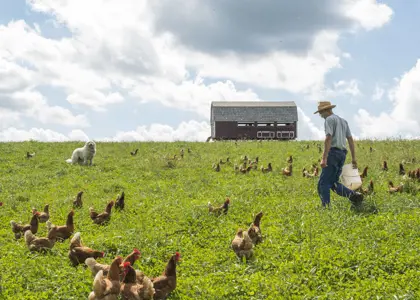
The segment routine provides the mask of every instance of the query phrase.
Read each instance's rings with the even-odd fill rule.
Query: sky
[[[0,141],[21,141],[33,139],[43,141],[84,141],[91,139],[99,141],[205,141],[210,134],[210,105],[212,101],[295,101],[298,107],[298,140],[315,140],[324,138],[323,119],[314,114],[318,101],[329,101],[338,106],[333,111],[347,120],[353,135],[358,139],[419,138],[420,127],[420,35],[415,34],[420,26],[420,1],[332,0],[154,0],[0,0]]]

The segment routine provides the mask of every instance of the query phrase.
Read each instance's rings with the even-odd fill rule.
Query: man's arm
[[[324,143],[324,150],[321,162],[321,168],[325,168],[327,165],[327,160],[329,151],[331,146],[332,136],[329,134],[327,134]]]
[[[357,168],[357,164],[355,152],[354,141],[352,136],[348,136],[347,139],[347,140],[349,144],[350,152],[351,152],[353,168]]]

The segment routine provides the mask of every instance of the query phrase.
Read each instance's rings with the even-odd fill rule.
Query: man
[[[357,168],[354,143],[347,121],[332,112],[332,109],[336,106],[327,101],[318,102],[318,109],[314,114],[319,113],[321,117],[325,119],[324,127],[326,136],[324,144],[324,150],[321,162],[321,166],[322,170],[318,184],[318,193],[321,199],[323,208],[330,205],[330,189],[339,195],[347,198],[355,205],[360,204],[363,200],[363,194],[351,190],[339,182],[339,177],[346,159],[347,150],[346,147],[346,138],[348,142],[352,158],[352,162],[353,168]]]

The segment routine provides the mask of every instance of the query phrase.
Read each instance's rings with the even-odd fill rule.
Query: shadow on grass
[[[368,215],[377,214],[379,213],[379,209],[377,205],[373,203],[363,202],[362,204],[358,205],[352,205],[351,208],[352,211],[357,214],[364,215]]]

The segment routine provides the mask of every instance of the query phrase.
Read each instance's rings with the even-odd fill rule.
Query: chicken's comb
[[[177,261],[179,259],[181,255],[179,254],[181,253],[177,252],[175,254]]]
[[[141,252],[136,248],[134,248],[133,251],[135,254],[141,254]]]
[[[124,268],[131,266],[131,263],[129,262],[124,262],[123,265]]]
[[[105,255],[105,252],[101,252],[102,257],[106,256]]]

